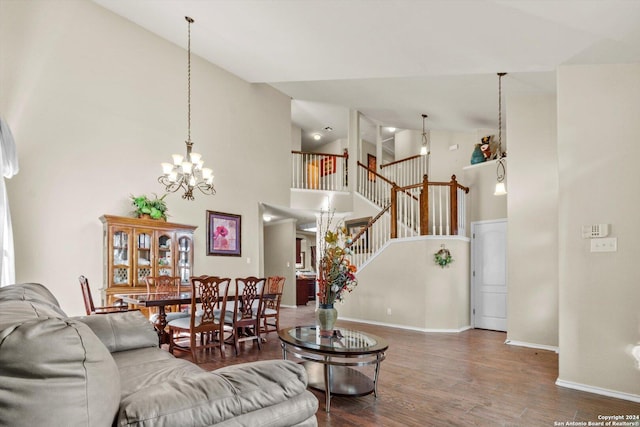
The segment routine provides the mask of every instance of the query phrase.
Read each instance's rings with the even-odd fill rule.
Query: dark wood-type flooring
[[[640,415],[640,404],[560,387],[554,385],[558,372],[558,356],[555,352],[505,345],[506,333],[483,330],[471,330],[460,333],[425,333],[338,320],[338,325],[371,333],[385,338],[390,344],[386,360],[382,363],[377,399],[373,394],[361,397],[332,397],[330,414],[325,413],[324,393],[312,390],[320,402],[317,417],[319,426],[535,426],[552,426],[573,421],[598,422],[598,415]],[[210,354],[199,356],[203,369],[213,370],[223,366],[258,360],[283,358],[277,333],[271,332],[260,352],[254,342],[241,344],[240,355],[236,358],[232,346],[226,346],[226,359],[220,359],[219,349],[213,349]],[[314,324],[314,308],[310,303],[307,307],[281,308],[281,327]],[[190,359],[190,355],[176,352],[176,356]],[[364,372],[373,374],[373,368],[363,367]]]

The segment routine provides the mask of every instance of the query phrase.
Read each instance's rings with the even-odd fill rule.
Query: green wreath
[[[444,247],[434,254],[434,259],[436,264],[443,268],[447,266],[454,261],[451,254],[449,250]]]

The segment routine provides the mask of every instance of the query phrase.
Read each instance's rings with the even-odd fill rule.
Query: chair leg
[[[198,363],[196,348],[196,337],[194,333],[192,331],[190,338],[190,340],[191,352],[194,363]]]

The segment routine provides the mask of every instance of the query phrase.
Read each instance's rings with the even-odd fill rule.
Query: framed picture
[[[320,159],[320,176],[325,176],[330,174],[334,174],[336,171],[336,156],[326,156]]]
[[[372,170],[377,172],[377,157],[371,154],[367,154],[367,166],[369,170]],[[369,172],[368,173],[368,181],[370,181],[375,182],[376,178],[376,177],[375,173]]]
[[[233,214],[211,211],[207,211],[207,255],[236,256],[241,256],[241,216]]]
[[[369,222],[372,218],[370,217],[361,218],[347,221],[345,221],[345,227],[347,228],[347,232],[354,238],[362,229],[366,227]],[[369,252],[369,244],[368,235],[369,231],[368,229],[352,244],[351,249],[356,253],[364,253]]]

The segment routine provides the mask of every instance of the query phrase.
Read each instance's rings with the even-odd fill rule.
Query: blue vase
[[[475,164],[484,162],[486,160],[482,151],[480,147],[480,144],[475,144],[475,147],[471,157],[471,164]]]

